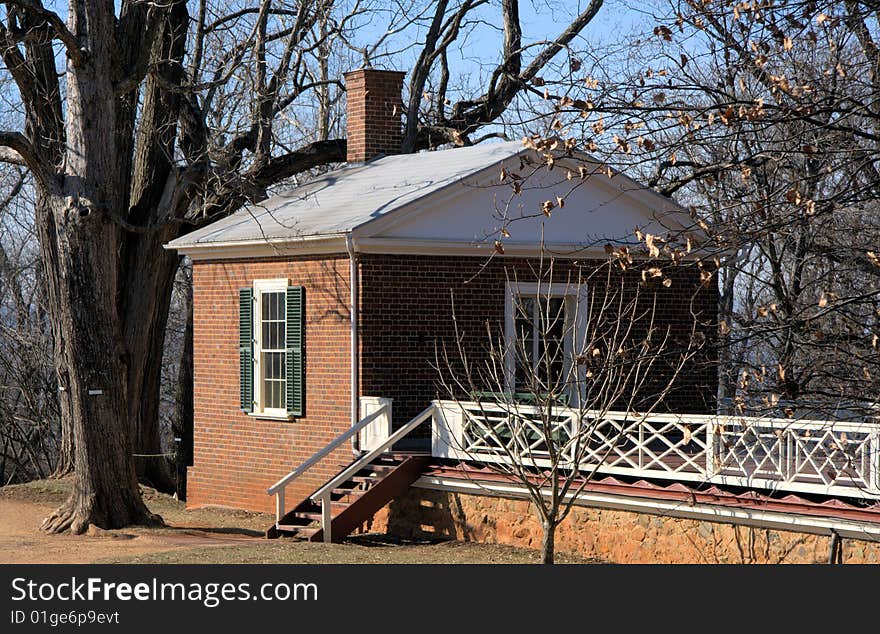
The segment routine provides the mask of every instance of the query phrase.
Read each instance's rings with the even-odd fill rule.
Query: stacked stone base
[[[556,550],[588,559],[617,563],[824,563],[828,562],[831,536],[826,536],[623,511],[576,506],[556,534]],[[409,492],[382,509],[362,530],[372,532],[383,532],[406,539],[452,539],[539,549],[541,544],[541,527],[529,501],[415,488]],[[880,563],[880,542],[842,539],[842,563]]]

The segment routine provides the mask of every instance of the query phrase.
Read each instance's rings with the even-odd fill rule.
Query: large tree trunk
[[[115,17],[112,2],[71,3],[69,25],[87,54],[75,63],[68,64],[67,79],[68,96],[66,126],[67,148],[64,175],[60,190],[42,198],[44,204],[38,216],[40,238],[51,302],[55,310],[68,384],[66,389],[75,446],[75,484],[69,499],[42,523],[45,531],[82,533],[92,524],[106,529],[135,524],[153,524],[162,520],[150,514],[140,495],[133,463],[126,402],[130,357],[126,348],[120,309],[121,294],[118,257],[122,246],[122,230],[119,223],[127,199],[119,184],[115,137],[115,101],[113,75]]]
[[[171,494],[176,488],[168,462],[162,452],[159,419],[159,406],[161,399],[161,378],[166,326],[173,282],[178,260],[176,254],[163,249],[161,245],[172,237],[164,231],[158,231],[152,234],[136,236],[141,239],[136,242],[129,240],[127,251],[129,255],[125,316],[125,338],[129,354],[137,361],[128,367],[128,420],[131,426],[133,451],[139,481]]]
[[[94,212],[83,215],[83,207],[65,206],[65,199],[59,199],[50,220],[55,222],[55,244],[46,245],[57,250],[59,268],[47,271],[58,302],[68,377],[67,397],[69,402],[75,448],[75,486],[68,501],[43,522],[43,529],[56,532],[68,529],[80,534],[91,524],[107,529],[129,525],[157,523],[158,518],[151,515],[141,499],[132,459],[126,408],[128,359],[116,303],[118,282],[115,255],[120,229]],[[75,192],[81,184],[69,178]]]
[[[128,370],[128,413],[139,480],[169,494],[175,490],[174,479],[162,451],[159,408],[161,400],[161,380],[166,326],[173,282],[178,266],[178,255],[164,249],[163,244],[178,236],[179,226],[167,223],[145,233],[130,233],[126,236],[120,268],[127,285],[123,299],[123,317],[126,343],[132,359],[138,360]],[[150,58],[156,65],[156,74],[149,75],[145,82],[132,164],[130,192],[131,207],[127,212],[127,221],[140,226],[161,222],[159,209],[165,195],[174,155],[180,94],[163,88],[159,75],[167,82],[176,85],[183,81],[182,68],[188,19],[185,1],[176,0],[168,5],[168,15],[157,24],[160,32],[154,40]]]

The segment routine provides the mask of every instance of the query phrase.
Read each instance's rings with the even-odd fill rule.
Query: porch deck
[[[808,493],[841,498],[880,501],[880,423],[671,414],[641,415],[630,412],[589,412],[561,406],[548,412],[536,406],[485,401],[475,402],[436,401],[402,427],[392,431],[392,399],[361,397],[361,420],[267,490],[276,497],[276,523],[271,532],[304,528],[281,523],[301,506],[290,512],[285,502],[285,488],[337,448],[357,436],[362,454],[301,504],[310,504],[308,513],[298,513],[306,519],[320,518],[321,526],[312,533],[326,541],[346,535],[368,511],[375,512],[403,485],[414,482],[419,475],[411,469],[389,469],[378,464],[394,445],[427,421],[431,424],[431,457],[473,463],[485,470],[493,464],[514,462],[541,470],[554,462],[563,469],[577,469],[585,478],[627,476],[637,480],[733,486],[766,494],[776,492]],[[343,505],[355,519],[344,523],[338,496],[355,496],[361,499]],[[374,488],[344,488],[345,482],[369,481]],[[408,455],[411,464],[422,456],[419,466],[429,464],[424,452]],[[380,470],[367,479],[364,469]],[[334,521],[343,532],[333,532]],[[406,477],[391,478],[399,471]]]

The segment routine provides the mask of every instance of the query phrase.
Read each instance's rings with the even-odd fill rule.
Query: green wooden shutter
[[[304,320],[304,289],[300,286],[288,286],[286,296],[286,407],[288,415],[297,416],[304,416],[304,375],[303,358],[304,348],[303,344]]]
[[[240,409],[248,414],[253,411],[253,376],[254,372],[253,361],[253,288],[244,288],[239,291],[240,312],[239,316],[240,378]]]

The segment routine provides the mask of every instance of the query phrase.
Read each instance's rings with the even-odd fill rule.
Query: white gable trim
[[[439,240],[421,240],[406,238],[380,238],[360,238],[355,243],[355,250],[360,253],[390,254],[437,255],[487,257],[494,254],[494,257],[536,257],[542,254],[541,244],[532,242],[503,242],[504,254],[496,253],[494,243],[474,242],[462,242]],[[582,244],[544,244],[543,255],[563,259],[579,259],[597,257],[607,257],[603,246],[592,246],[586,247]]]
[[[390,254],[469,257],[537,257],[542,255],[541,246],[536,243],[503,242],[504,254],[496,253],[493,243],[472,243],[437,240],[420,240],[405,238],[363,238],[354,241],[354,252],[368,254]],[[251,242],[181,247],[177,249],[182,255],[187,255],[194,261],[290,257],[310,255],[335,255],[347,253],[344,237],[330,239],[293,242]],[[559,259],[603,259],[607,257],[603,245],[590,245],[553,243],[544,245],[543,255]],[[644,259],[639,252],[633,251],[632,256],[635,260]]]
[[[289,239],[268,239],[260,241],[250,241],[215,243],[209,243],[176,247],[165,244],[164,248],[177,251],[183,255],[189,256],[193,261],[223,259],[269,258],[309,255],[346,254],[346,242],[344,234],[311,238]]]

